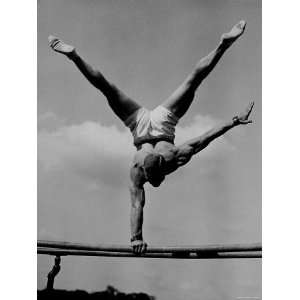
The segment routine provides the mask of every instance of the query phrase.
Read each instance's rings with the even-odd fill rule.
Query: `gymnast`
[[[133,136],[134,145],[137,149],[130,168],[130,179],[131,211],[130,216],[131,238],[131,245],[134,253],[142,253],[146,251],[147,245],[143,238],[142,230],[143,220],[143,209],[145,202],[144,184],[148,182],[155,187],[159,187],[167,175],[188,163],[193,156],[205,148],[214,140],[236,126],[253,123],[248,119],[255,103],[251,102],[245,111],[235,116],[228,121],[208,131],[202,135],[189,140],[178,146],[174,145],[175,133],[175,128],[178,122],[185,114],[193,101],[197,88],[213,69],[226,51],[244,32],[246,25],[246,21],[240,21],[227,33],[223,34],[217,47],[205,57],[198,62],[193,70],[176,90],[160,105],[151,111],[141,106],[105,78],[102,73],[91,66],[80,56],[74,47],[53,36],[48,37],[50,47],[55,51],[64,55],[72,61],[91,84],[104,94],[112,110],[130,130]]]

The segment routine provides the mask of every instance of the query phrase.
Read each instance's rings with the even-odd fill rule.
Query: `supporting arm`
[[[133,252],[138,253],[142,253],[146,251],[147,244],[143,240],[142,225],[143,227],[143,210],[145,203],[145,193],[143,185],[142,178],[141,170],[134,166],[131,170],[131,184],[130,188],[131,204],[130,218],[131,238],[131,244],[133,248]]]
[[[143,209],[145,202],[145,195],[144,188],[141,188],[133,186],[130,188],[131,198],[131,211],[130,215],[131,235],[131,241],[143,240],[142,228],[143,222]]]

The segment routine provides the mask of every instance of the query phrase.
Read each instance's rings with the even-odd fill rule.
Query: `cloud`
[[[58,170],[66,170],[73,173],[85,179],[91,188],[97,188],[97,183],[102,183],[110,185],[114,185],[127,184],[128,178],[129,166],[135,150],[132,144],[132,137],[128,129],[121,130],[114,126],[105,126],[99,123],[87,121],[77,125],[63,126],[56,129],[45,128],[38,131],[38,162],[45,172],[52,172]],[[182,127],[178,125],[176,133],[176,143],[179,144],[191,138],[198,136],[218,123],[216,120],[208,116],[197,115],[188,126]],[[212,157],[223,151],[233,149],[227,140],[223,137],[218,140],[218,146],[210,146],[210,151],[205,152],[206,157]],[[58,118],[52,113],[48,113],[38,119],[44,121],[49,119],[54,120]]]
[[[54,112],[49,111],[39,115],[37,120],[38,130],[46,129],[49,130],[53,130],[64,124],[65,120],[62,119],[57,116]]]
[[[62,169],[71,171],[84,178],[88,179],[90,183],[104,182],[109,184],[113,182],[119,184],[124,182],[124,175],[128,173],[128,165],[134,152],[129,132],[122,131],[113,126],[107,127],[95,122],[87,121],[81,124],[61,127],[54,131],[42,130],[38,133],[38,161],[46,171],[53,171]]]

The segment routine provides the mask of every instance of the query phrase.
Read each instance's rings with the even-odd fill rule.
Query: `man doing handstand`
[[[144,184],[148,182],[154,187],[158,187],[164,180],[166,176],[189,162],[192,157],[210,144],[215,139],[234,127],[247,124],[252,122],[248,118],[252,110],[254,103],[250,103],[245,112],[234,117],[224,124],[210,130],[204,134],[178,146],[174,146],[175,132],[175,127],[181,117],[186,113],[192,102],[197,88],[212,70],[225,52],[244,32],[246,25],[246,21],[241,21],[228,32],[222,35],[218,47],[198,62],[192,72],[175,91],[175,92],[160,105],[151,111],[141,106],[121,91],[104,77],[100,71],[96,70],[84,61],[78,54],[74,47],[53,36],[49,36],[50,47],[55,51],[66,55],[77,67],[90,83],[102,92],[107,99],[108,103],[113,111],[124,123],[131,130],[137,151],[134,156],[130,171],[131,213],[130,217],[131,231],[131,245],[135,253],[142,253],[146,251],[147,244],[143,240],[142,228],[143,222],[143,209],[145,202]]]

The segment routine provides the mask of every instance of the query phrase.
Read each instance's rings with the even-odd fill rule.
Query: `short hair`
[[[151,153],[146,156],[144,160],[144,168],[147,175],[147,176],[152,177],[157,177],[157,175],[164,175],[160,173],[162,173],[165,161],[164,157],[161,155],[157,154],[153,154]]]

